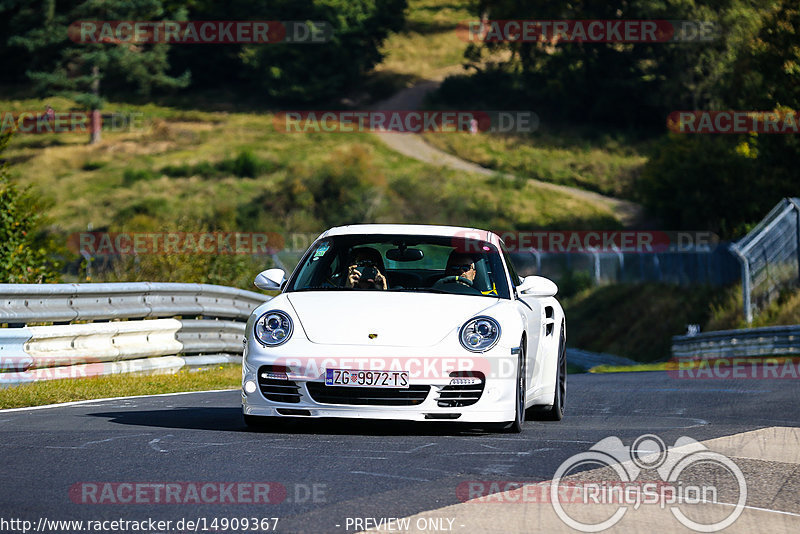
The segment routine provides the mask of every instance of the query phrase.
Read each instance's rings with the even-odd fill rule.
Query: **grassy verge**
[[[754,365],[761,365],[778,366],[787,364],[796,365],[800,359],[795,357],[777,356],[764,356],[762,357],[748,357],[720,358],[686,361],[670,361],[628,366],[599,365],[590,369],[590,373],[642,372],[647,371],[691,371],[715,369],[724,369],[734,366],[738,367]]]
[[[134,132],[105,133],[103,142],[89,147],[86,134],[17,135],[4,155],[12,164],[11,173],[22,185],[33,185],[53,201],[48,213],[56,230],[69,233],[92,228],[120,231],[127,225],[153,231],[158,225],[186,229],[187,221],[212,223],[226,230],[319,232],[331,224],[355,222],[416,222],[487,226],[506,229],[555,227],[586,228],[599,224],[614,224],[613,214],[571,196],[544,190],[522,180],[517,183],[447,170],[396,154],[372,134],[284,133],[275,129],[273,114],[239,114],[188,112],[151,105],[139,107],[109,104],[107,109],[132,111],[144,113],[144,129]],[[0,101],[4,109],[28,109],[36,106],[33,101]],[[270,210],[268,199],[279,199],[284,213],[276,214]],[[356,205],[369,208],[363,211],[346,209]],[[358,199],[348,196],[354,189]]]
[[[670,358],[671,336],[685,333],[687,324],[705,325],[711,314],[712,308],[725,294],[722,289],[690,287],[686,288],[652,283],[642,284],[621,284],[590,288],[562,301],[567,318],[568,344],[585,350],[614,354],[642,362],[653,362]]]
[[[590,204],[572,195],[549,191],[523,180],[517,182],[453,171],[413,160],[389,150],[374,134],[285,133],[276,129],[273,113],[211,113],[152,105],[109,104],[106,110],[143,113],[143,127],[135,131],[105,133],[101,143],[89,147],[86,134],[16,135],[4,155],[11,164],[11,175],[23,185],[30,185],[51,201],[47,213],[51,223],[49,229],[66,247],[68,235],[88,229],[113,232],[193,232],[214,231],[315,233],[336,225],[356,223],[419,223],[485,227],[500,230],[543,228],[618,228],[615,216],[605,207]],[[95,267],[93,281],[118,281],[151,280],[181,282],[202,282],[250,287],[253,274],[265,268],[266,257],[206,256],[202,258],[130,257],[112,272]],[[11,110],[36,109],[36,100],[0,101],[0,107]],[[72,101],[53,99],[55,109],[70,109]],[[81,261],[75,250],[69,261]]]
[[[633,185],[647,159],[641,148],[610,136],[594,140],[565,134],[545,133],[535,133],[531,135],[506,135],[487,133],[480,133],[475,135],[443,135],[429,134],[425,136],[427,142],[447,152],[490,169],[547,182],[577,187],[621,198],[631,198]]]
[[[410,0],[404,30],[391,35],[384,43],[381,51],[384,57],[383,61],[375,68],[375,75],[379,78],[393,78],[398,82],[409,82],[436,77],[442,69],[460,64],[464,59],[464,53],[468,43],[457,36],[456,29],[459,22],[476,18],[468,10],[471,2],[464,0]],[[395,89],[402,87],[396,84]]]
[[[36,406],[82,400],[129,396],[223,389],[234,389],[240,386],[241,378],[241,365],[228,364],[201,371],[181,370],[174,374],[142,375],[124,374],[90,378],[43,381],[11,387],[0,390],[0,409]]]
[[[626,368],[601,366],[591,372],[604,372],[664,370],[663,362],[671,356],[671,336],[685,334],[689,324],[699,324],[702,332],[748,328],[742,317],[741,287],[716,288],[706,287],[681,287],[651,283],[641,284],[622,284],[587,288],[561,297],[568,323],[568,345],[586,350],[620,355],[641,362],[654,364]],[[800,288],[786,291],[755,318],[752,327],[800,324]],[[564,284],[563,288],[568,289],[570,284]]]

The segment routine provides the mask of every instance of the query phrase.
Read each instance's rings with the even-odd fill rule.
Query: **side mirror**
[[[285,282],[285,272],[281,269],[269,269],[262,272],[257,275],[254,281],[254,285],[258,288],[264,290],[280,290]]]
[[[538,276],[526,276],[516,288],[519,293],[531,296],[542,297],[548,297],[555,296],[558,290],[557,285],[552,281],[544,277]]]

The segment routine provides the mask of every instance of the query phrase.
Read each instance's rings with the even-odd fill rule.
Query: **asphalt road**
[[[242,425],[239,391],[213,392],[100,401],[70,406],[0,412],[0,531],[15,531],[1,520],[83,520],[172,520],[171,529],[149,530],[174,532],[177,520],[204,518],[209,529],[214,518],[279,518],[276,532],[352,532],[358,529],[352,518],[377,517],[402,517],[460,502],[457,487],[466,481],[509,480],[544,481],[551,479],[561,462],[609,436],[618,436],[627,445],[643,434],[657,434],[669,445],[682,436],[705,440],[766,427],[800,427],[800,388],[795,380],[680,380],[659,372],[598,375],[569,375],[566,418],[560,423],[527,422],[522,434],[494,434],[444,423],[412,424],[339,420],[325,421],[305,420],[256,433]],[[211,503],[157,504],[156,489],[140,490],[147,483],[182,483],[179,499],[190,497],[188,486],[199,488],[206,483],[244,483],[242,500],[253,499],[253,483],[271,483],[268,495],[280,503]],[[131,488],[139,488],[142,503],[112,503],[118,497],[136,499]],[[779,503],[785,512],[800,514],[800,503],[793,501]],[[800,470],[792,467],[791,481],[796,489]],[[217,485],[206,497],[213,502],[221,486]],[[758,479],[760,469],[749,469],[747,476]]]

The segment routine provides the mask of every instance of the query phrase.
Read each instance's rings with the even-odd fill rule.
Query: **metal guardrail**
[[[730,246],[730,250],[737,256],[741,265],[744,317],[749,325],[756,314],[779,296],[782,289],[798,285],[800,281],[800,198],[785,198],[773,208],[765,218],[761,221],[744,237]]]
[[[203,284],[189,284],[138,282],[131,283],[73,284],[0,284],[0,324],[18,325],[43,322],[68,323],[75,321],[95,321],[134,318],[157,318],[181,316],[197,316],[231,318],[246,320],[251,310],[269,298],[264,295],[231,287]]]
[[[0,385],[40,380],[94,376],[127,372],[171,372],[185,365],[196,366],[240,360],[246,321],[253,309],[271,298],[266,295],[223,286],[198,284],[151,283],[150,282],[112,284],[0,284],[0,322],[9,326],[0,330]],[[30,324],[56,323],[42,327]]]
[[[696,360],[722,358],[771,356],[776,355],[800,355],[800,325],[789,325],[737,330],[733,330],[709,332],[690,336],[673,336],[672,341],[672,357],[678,359],[692,359]]]

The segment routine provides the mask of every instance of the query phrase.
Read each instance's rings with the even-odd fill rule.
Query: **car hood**
[[[310,341],[315,343],[384,346],[430,346],[436,344],[471,317],[482,312],[497,303],[499,299],[482,296],[454,295],[423,293],[398,293],[378,291],[335,291],[331,292],[294,292],[286,295]]]

